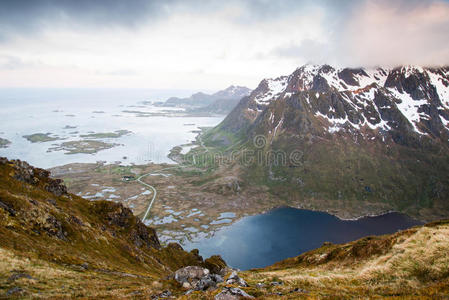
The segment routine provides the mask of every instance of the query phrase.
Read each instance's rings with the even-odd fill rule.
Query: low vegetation
[[[11,143],[10,141],[6,139],[0,138],[0,148],[7,148]]]
[[[54,134],[50,133],[36,133],[34,134],[28,135],[24,135],[23,137],[32,143],[37,143],[53,141],[59,140],[62,138],[55,136],[51,136]]]
[[[447,155],[442,152],[406,147],[399,145],[389,147],[378,141],[365,141],[361,140],[356,143],[352,140],[340,137],[335,139],[316,138],[309,136],[291,136],[287,134],[271,140],[269,135],[264,135],[267,143],[261,148],[255,147],[252,139],[246,138],[239,140],[239,136],[223,130],[218,126],[204,134],[203,140],[209,151],[206,155],[198,147],[187,154],[186,159],[191,159],[192,155],[206,167],[217,166],[216,156],[227,159],[222,166],[229,168],[239,167],[241,180],[249,185],[262,186],[267,187],[271,195],[292,206],[327,211],[342,218],[352,218],[374,214],[379,214],[392,210],[402,212],[424,221],[431,221],[448,217],[449,211],[447,197],[449,182],[449,168]],[[282,159],[274,161],[269,157],[274,153],[283,153]],[[290,155],[296,151],[299,156],[293,164]],[[201,160],[202,155],[208,158]]]
[[[95,139],[114,138],[119,138],[125,135],[128,135],[132,133],[131,131],[125,130],[118,130],[113,132],[99,133],[93,133],[84,135],[80,135],[81,138],[91,139]]]
[[[48,178],[48,171],[33,168],[23,162],[0,159],[0,297],[41,298],[66,298],[71,297],[94,298],[156,298],[167,290],[176,298],[193,299],[212,299],[219,293],[227,288],[237,287],[235,283],[221,283],[214,291],[195,291],[185,296],[186,289],[172,279],[171,274],[179,268],[190,265],[206,267],[213,271],[223,269],[224,263],[220,257],[214,256],[203,261],[196,251],[187,252],[175,243],[162,248],[154,229],[145,226],[128,209],[117,203],[106,201],[89,201],[68,193],[60,180]],[[250,286],[240,286],[241,290],[260,299],[344,299],[381,297],[440,298],[449,294],[449,221],[441,221],[403,231],[394,234],[376,237],[367,237],[350,243],[338,245],[326,243],[320,248],[280,262],[267,268],[250,270],[239,274]]]
[[[61,151],[65,151],[64,155],[65,154],[75,154],[82,153],[91,154],[96,153],[102,150],[108,149],[121,145],[116,143],[110,143],[101,141],[93,140],[80,140],[78,141],[70,141],[64,142],[57,146],[49,148],[46,152]]]
[[[170,280],[162,280],[179,268],[190,265],[206,265],[196,251],[186,253],[179,245],[171,244],[162,249],[154,229],[147,227],[126,208],[117,203],[105,201],[89,201],[68,193],[60,180],[48,178],[49,172],[41,169],[36,169],[21,161],[9,161],[2,158],[0,164],[0,296],[17,296],[29,298],[68,297],[117,297],[132,296],[149,297],[169,288],[174,294],[183,292],[180,286]]]
[[[340,245],[326,244],[320,248],[283,261],[264,269],[253,270],[246,272],[248,281],[254,284],[263,283],[265,287],[252,291],[267,298],[274,298],[273,293],[282,293],[286,299],[303,297],[320,298],[342,298],[365,297],[399,297],[403,296],[429,298],[438,298],[449,294],[449,221],[428,224],[421,227],[417,227],[391,235],[376,237],[368,237],[351,243]],[[280,282],[280,285],[270,285],[274,281]],[[303,292],[290,293],[296,289]]]

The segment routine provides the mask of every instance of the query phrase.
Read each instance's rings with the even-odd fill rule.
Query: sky
[[[31,87],[135,88],[219,90],[233,84],[254,88],[264,78],[289,74],[304,63],[328,64],[340,67],[364,67],[381,66],[390,67],[407,64],[437,66],[449,64],[449,0],[278,0],[229,0],[225,1],[195,0],[0,0],[0,88]]]

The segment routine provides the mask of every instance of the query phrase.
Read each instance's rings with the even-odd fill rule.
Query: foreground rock
[[[251,299],[255,298],[239,288],[225,287],[220,293],[216,295],[214,299],[217,300],[237,300],[243,298],[247,298]]]
[[[228,284],[233,284],[238,285],[242,287],[248,287],[248,285],[245,280],[239,277],[236,271],[233,271],[229,277],[228,278],[226,282]]]
[[[177,270],[174,275],[174,279],[178,282],[185,288],[191,290],[200,291],[211,290],[216,288],[218,283],[220,283],[224,281],[220,275],[216,274],[211,274],[208,269],[196,266],[190,266]]]

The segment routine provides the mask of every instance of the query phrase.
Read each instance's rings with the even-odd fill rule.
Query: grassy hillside
[[[190,265],[204,265],[202,258],[194,251],[190,253],[183,251],[179,245],[173,244],[161,249],[155,230],[147,227],[126,208],[119,204],[106,201],[96,201],[92,202],[68,193],[60,180],[49,179],[47,171],[33,168],[23,162],[0,159],[0,295],[46,298],[53,296],[64,297],[123,297],[133,295],[148,296],[160,293],[168,288],[173,292],[183,292],[177,284],[165,278],[179,268]]]
[[[391,235],[364,238],[357,241],[342,245],[326,244],[320,248],[283,261],[264,269],[251,270],[245,273],[245,277],[252,286],[262,282],[263,287],[249,291],[263,299],[271,299],[278,298],[277,292],[282,294],[285,299],[309,298],[314,299],[357,298],[370,298],[383,297],[415,299],[437,299],[449,296],[449,221],[442,221],[407,230]],[[279,285],[273,285],[272,282],[279,282]]]
[[[236,283],[222,283],[214,290],[193,292],[189,294],[170,276],[179,268],[190,265],[210,267],[222,262],[214,258],[204,261],[196,251],[186,252],[178,244],[171,244],[165,248],[161,247],[154,229],[148,228],[126,208],[119,204],[105,201],[89,201],[68,193],[60,180],[50,179],[46,170],[33,168],[23,162],[0,159],[0,297],[13,298],[121,298],[134,298],[143,299],[163,297],[165,291],[169,290],[173,298],[188,299],[211,299],[228,288],[238,288]],[[403,231],[392,235],[365,238],[351,243],[336,245],[327,243],[320,248],[280,262],[267,268],[246,271],[239,274],[248,282],[249,287],[239,287],[250,295],[263,299],[324,299],[366,297],[381,297],[438,298],[449,294],[449,221],[442,221]]]
[[[419,145],[412,146],[395,143],[390,137],[375,136],[368,138],[349,132],[341,132],[330,134],[322,129],[317,119],[304,112],[297,116],[292,108],[284,108],[285,104],[280,100],[271,105],[255,122],[251,127],[234,133],[219,125],[204,134],[203,140],[209,151],[206,156],[211,159],[211,153],[234,159],[226,161],[224,167],[234,168],[238,164],[240,171],[240,179],[248,185],[266,186],[274,197],[293,206],[329,211],[343,218],[351,218],[393,210],[402,212],[425,221],[430,221],[449,217],[449,159],[447,147],[438,145],[423,137]],[[275,111],[285,111],[283,122],[285,128],[275,134],[266,124],[271,122],[270,116],[281,113]],[[263,137],[264,143],[262,147],[254,144],[254,138]],[[197,155],[197,162],[201,156],[193,151],[187,155]],[[209,159],[208,164],[217,166]],[[308,124],[306,129],[302,123]]]

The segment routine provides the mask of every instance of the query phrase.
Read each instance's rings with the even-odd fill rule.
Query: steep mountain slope
[[[0,297],[9,296],[24,296],[32,298],[69,297],[138,297],[145,298],[162,293],[165,289],[169,289],[174,293],[185,293],[178,284],[166,279],[168,275],[180,268],[189,265],[208,266],[196,252],[185,252],[178,244],[171,244],[165,248],[160,246],[155,230],[147,227],[126,208],[120,204],[106,201],[89,201],[68,193],[60,181],[48,177],[48,171],[34,168],[22,161],[10,161],[0,158]]]
[[[305,65],[288,76],[263,80],[249,96],[244,98],[222,123],[203,137],[205,144],[211,146],[222,144],[233,150],[232,143],[263,152],[263,161],[254,162],[244,168],[244,177],[250,182],[268,185],[274,193],[288,199],[291,203],[299,206],[348,212],[347,217],[395,209],[426,219],[449,216],[449,123],[449,67],[439,68],[401,67],[393,69],[337,69],[327,65],[321,66]],[[259,137],[259,145],[254,145],[252,140]]]
[[[239,102],[241,98],[235,98],[233,99],[218,99],[216,100],[212,103],[206,106],[194,109],[193,111],[198,112],[208,112],[220,114],[227,114],[233,110],[237,105]]]
[[[187,98],[181,98],[173,97],[169,99],[162,105],[172,107],[172,106],[179,107],[183,107],[195,110],[201,111],[205,111],[209,112],[218,113],[228,112],[232,110],[240,99],[248,95],[252,91],[246,87],[238,86],[231,86],[223,90],[219,91],[211,95],[199,92]]]

